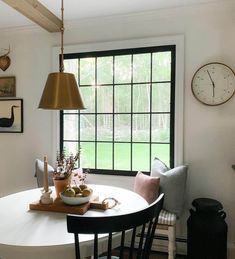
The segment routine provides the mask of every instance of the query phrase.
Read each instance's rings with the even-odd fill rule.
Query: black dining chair
[[[118,257],[112,257],[112,239],[120,232],[121,237],[119,247],[119,258],[122,259],[126,258],[133,259],[131,258],[142,259],[148,259],[150,254],[154,235],[158,219],[159,214],[163,206],[164,194],[161,194],[157,200],[144,209],[128,214],[112,216],[90,217],[75,215],[67,215],[67,229],[69,233],[74,233],[75,243],[75,251],[76,259],[81,259],[79,240],[79,234],[94,234],[94,248],[93,257],[94,259],[101,258],[98,251],[99,243],[98,234],[108,234],[107,241],[107,254],[105,258],[110,259]],[[130,244],[127,250],[125,246],[126,237],[130,237],[130,230],[132,230]],[[138,235],[138,247],[135,248],[136,238]],[[125,258],[124,256],[124,249],[125,251]]]

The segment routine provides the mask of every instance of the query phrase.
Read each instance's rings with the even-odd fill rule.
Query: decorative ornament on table
[[[74,157],[71,153],[66,159],[65,151],[63,150],[60,154],[58,151],[57,156],[57,167],[55,173],[54,171],[53,180],[55,186],[56,196],[57,197],[59,197],[59,193],[64,191],[64,189],[68,186],[70,186],[72,173],[74,169],[76,162],[79,160],[80,156],[80,151],[76,153],[76,154]]]
[[[49,189],[48,180],[48,163],[46,155],[44,158],[44,175],[43,184],[44,188],[42,190],[42,194],[40,198],[40,202],[43,204],[52,204],[53,202],[53,198],[51,197],[52,191],[53,190]]]
[[[10,66],[11,62],[11,61],[8,55],[10,52],[10,45],[9,48],[7,51],[7,53],[3,54],[5,55],[0,56],[0,69],[4,70],[2,71],[8,70],[6,69]],[[5,48],[4,50],[6,50]]]

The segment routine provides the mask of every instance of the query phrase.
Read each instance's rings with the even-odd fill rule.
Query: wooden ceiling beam
[[[62,21],[37,0],[19,0],[1,0],[4,2],[37,24],[48,31],[49,32],[59,32],[61,29],[62,25]]]

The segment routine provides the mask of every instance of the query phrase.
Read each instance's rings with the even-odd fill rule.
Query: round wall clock
[[[212,62],[214,63],[209,63],[199,68],[195,73],[192,79],[191,87],[193,94],[197,100],[204,104],[212,106],[218,105],[222,104],[226,102],[234,95],[235,91],[235,75],[233,70],[228,66],[224,64],[216,62]]]

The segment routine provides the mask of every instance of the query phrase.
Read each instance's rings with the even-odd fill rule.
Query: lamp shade
[[[63,110],[70,109],[76,110],[77,109],[85,109],[76,80],[74,75],[70,73],[60,72],[54,73],[49,73],[47,80],[38,108],[47,109]]]

